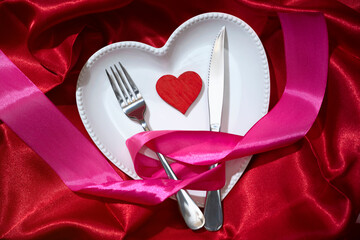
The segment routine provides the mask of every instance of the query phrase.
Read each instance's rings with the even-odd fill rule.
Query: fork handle
[[[178,180],[178,179],[171,167],[168,163],[165,157],[160,153],[156,153],[166,173],[170,179],[174,180]]]
[[[189,228],[193,230],[197,230],[203,227],[205,223],[205,218],[202,212],[189,195],[186,190],[181,189],[176,193],[176,197],[179,207],[180,211],[186,224]],[[165,171],[169,178],[174,180],[178,180],[174,172],[164,156],[160,153],[156,153]],[[141,125],[145,131],[151,131],[144,119],[138,119]]]
[[[186,191],[182,189],[180,189],[176,194],[176,199],[177,199],[180,210],[181,213],[187,225],[190,229],[195,230],[199,229],[203,227],[205,223],[205,219],[203,214],[199,208],[192,199]],[[163,155],[159,153],[157,153],[157,155],[169,178],[174,180],[178,180],[175,174],[171,168],[167,161]]]

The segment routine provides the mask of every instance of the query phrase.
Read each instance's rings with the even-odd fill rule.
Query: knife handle
[[[223,213],[221,201],[220,190],[217,190],[213,191],[208,191],[206,197],[204,212],[205,222],[205,226],[203,227],[209,231],[217,231],[222,227],[223,223]],[[209,168],[213,168],[217,166],[217,164],[214,164]]]

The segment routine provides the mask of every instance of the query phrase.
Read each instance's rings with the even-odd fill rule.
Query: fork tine
[[[121,63],[120,61],[119,64],[129,84],[136,96],[137,97],[141,97],[141,95],[137,87],[131,77]]]
[[[125,88],[128,95],[130,99],[130,102],[134,101],[135,99],[136,101],[136,97],[132,90],[129,82],[126,75],[125,77],[124,74],[125,76],[124,72],[120,71],[118,67],[115,64],[114,66],[117,72],[119,77],[120,77],[122,83]]]
[[[115,82],[118,87],[121,91],[122,95],[125,99],[126,103],[130,103],[131,102],[131,98],[128,93],[128,91],[124,89],[124,83],[120,74],[116,66],[114,64],[116,71],[114,71],[113,67],[110,67],[112,73],[116,80]]]
[[[117,86],[116,80],[114,80],[114,79],[109,72],[105,69],[105,71],[107,75],[111,86],[114,92],[117,99],[121,106],[123,105],[124,101],[124,99],[118,89]],[[112,68],[111,70],[113,71]]]

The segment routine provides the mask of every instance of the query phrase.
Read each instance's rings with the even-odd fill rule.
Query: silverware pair
[[[139,90],[123,65],[119,61],[119,64],[111,66],[105,70],[116,97],[124,113],[130,118],[138,122],[146,132],[150,129],[144,118],[146,107],[145,102]],[[180,211],[188,227],[193,230],[201,229],[205,224],[205,228],[210,231],[216,231],[221,228],[223,221],[222,204],[221,206],[220,190],[212,191],[207,192],[204,215],[185,190],[181,189],[176,195]],[[217,37],[213,49],[209,72],[209,95],[210,131],[220,131],[222,107],[223,103],[224,79],[224,49],[225,27],[223,27]],[[176,180],[178,179],[165,158],[162,154],[156,153],[166,173],[170,179]],[[211,168],[218,166],[214,165]]]

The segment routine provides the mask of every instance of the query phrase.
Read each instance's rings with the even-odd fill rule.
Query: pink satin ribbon
[[[224,185],[225,179],[223,164],[209,171],[207,165],[266,151],[288,145],[302,138],[310,128],[315,120],[321,105],[325,90],[327,76],[328,56],[328,44],[325,20],[321,13],[279,13],[284,35],[287,75],[287,83],[281,99],[271,111],[253,126],[244,137],[228,134],[203,131],[163,131],[143,132],[128,139],[127,144],[137,172],[145,180],[135,180],[123,181],[116,173],[100,152],[71,124],[30,80],[0,51],[0,118],[27,144],[52,167],[71,190],[95,195],[145,204],[158,204],[182,188],[205,190],[212,190],[220,188]],[[144,147],[148,147],[178,161],[171,165],[182,180],[175,181],[167,179],[157,160],[146,157],[139,152]]]

